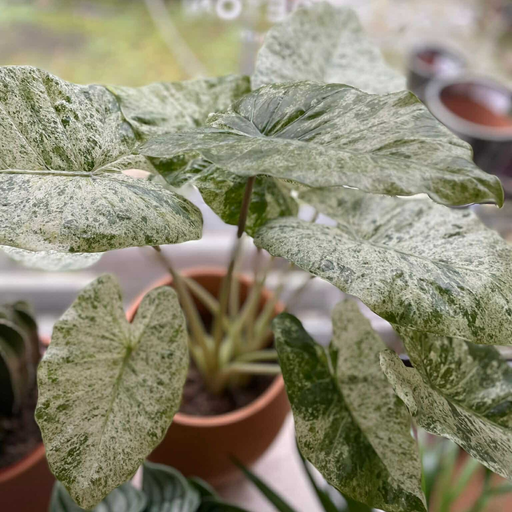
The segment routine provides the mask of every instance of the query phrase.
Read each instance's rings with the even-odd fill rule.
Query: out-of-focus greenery
[[[9,1],[0,0],[0,65],[17,65],[28,64],[43,68],[67,80],[78,83],[105,83],[137,86],[154,81],[181,80],[187,78],[176,62],[148,14],[143,0],[24,0]],[[240,24],[222,21],[213,16],[188,18],[184,13],[179,1],[168,3],[172,19],[183,37],[211,75],[221,75],[238,72],[240,49]]]

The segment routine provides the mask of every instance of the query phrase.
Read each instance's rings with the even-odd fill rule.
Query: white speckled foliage
[[[396,354],[388,351],[381,354],[382,367],[396,393],[403,401],[417,424],[429,432],[451,439],[488,468],[506,478],[512,478],[512,369],[495,348],[475,345],[456,338],[442,338],[400,328],[399,333],[403,340],[414,368],[407,368]]]
[[[472,211],[445,208],[426,199],[405,199],[365,194],[357,190],[308,190],[301,194],[301,198],[338,222],[336,226],[316,224],[292,218],[278,219],[267,224],[256,233],[255,243],[273,255],[285,258],[302,268],[330,282],[342,290],[359,298],[377,314],[393,324],[440,335],[460,337],[481,344],[512,345],[512,248],[494,231],[485,227]]]
[[[272,83],[306,80],[330,83],[341,83],[353,86],[366,92],[380,94],[399,91],[406,89],[404,77],[387,66],[377,47],[373,45],[364,33],[356,14],[350,8],[336,7],[326,2],[319,2],[308,8],[299,9],[280,24],[274,26],[267,34],[263,45],[258,54],[251,82],[254,89]]]
[[[503,191],[498,179],[478,169],[473,162],[470,146],[459,139],[437,121],[411,92],[401,92],[382,96],[368,94],[348,86],[335,84],[324,85],[310,81],[266,86],[243,97],[226,112],[210,116],[206,127],[155,137],[141,147],[140,152],[149,158],[170,183],[184,174],[193,175],[193,170],[201,171],[205,160],[215,167],[242,177],[264,175],[313,187],[336,187],[349,186],[369,192],[391,195],[408,195],[426,193],[437,202],[450,205],[461,205],[476,202],[503,202]],[[158,159],[165,159],[165,166],[158,166]]]
[[[35,416],[41,430],[50,467],[55,476],[61,481],[77,504],[84,508],[93,507],[115,488],[131,478],[146,457],[162,440],[179,406],[188,367],[188,352],[186,324],[174,291],[168,287],[157,288],[146,295],[132,324],[128,323],[124,314],[119,286],[113,276],[101,276],[82,291],[71,307],[55,325],[51,344],[39,366],[38,377],[39,398]]]
[[[180,131],[203,125],[210,113],[227,109],[234,102],[250,91],[249,77],[232,75],[226,77],[202,79],[179,82],[159,82],[136,88],[119,86],[108,86],[109,90],[115,95],[125,118],[133,129],[139,140],[146,140],[163,133]]]
[[[125,121],[114,95],[102,86],[81,86],[69,83],[37,68],[8,66],[0,68],[0,244],[34,251],[97,252],[124,247],[176,243],[199,238],[202,230],[202,220],[199,210],[184,198],[151,182],[129,178],[119,172],[125,168],[152,168],[144,157],[132,155],[138,140],[129,123]]]
[[[402,402],[397,398],[381,370],[379,363],[379,354],[385,347],[354,301],[346,301],[337,305],[333,313],[333,338],[327,350],[313,341],[296,318],[288,314],[282,314],[274,320],[273,329],[286,388],[294,416],[297,439],[302,454],[319,470],[329,483],[351,498],[390,512],[426,512],[425,500],[421,488],[421,468],[417,448],[411,434],[410,417]]]
[[[104,253],[65,253],[54,251],[42,251],[34,252],[7,246],[0,246],[0,251],[6,254],[9,258],[26,267],[31,268],[48,271],[69,271],[83,269],[88,267],[99,261]]]

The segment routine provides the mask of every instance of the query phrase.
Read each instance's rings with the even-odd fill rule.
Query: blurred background
[[[251,51],[255,51],[268,27],[284,18],[287,12],[311,2],[307,0],[0,0],[0,64],[29,64],[41,67],[67,80],[79,83],[110,83],[136,86],[159,80],[183,80],[195,74],[217,75],[250,71]],[[337,5],[348,5],[357,10],[368,33],[381,47],[391,65],[405,70],[408,52],[415,44],[436,41],[463,54],[474,71],[487,74],[510,85],[512,81],[512,0],[332,0]],[[195,58],[191,63],[190,52]]]
[[[266,31],[297,7],[309,4],[308,0],[0,0],[0,65],[33,65],[47,70],[66,80],[82,84],[95,83],[137,86],[156,81],[174,81],[198,77],[251,72],[255,56]],[[389,64],[409,76],[409,86],[421,97],[428,73],[414,77],[418,64],[434,48],[441,54],[440,67],[427,71],[453,71],[448,64],[459,63],[464,73],[490,79],[503,97],[512,123],[512,0],[331,0],[335,4],[353,7],[358,13],[368,34],[380,47]],[[71,303],[80,289],[101,273],[113,272],[120,278],[127,304],[167,272],[152,259],[151,250],[133,248],[110,252],[89,269],[65,273],[51,273],[25,268],[0,253],[0,303],[26,299],[33,305],[43,334],[49,335],[54,322]],[[203,240],[166,248],[178,268],[204,265],[225,266],[235,229],[223,224],[206,206],[196,192],[189,190],[188,195],[202,208],[205,219],[205,236]],[[258,464],[256,470],[265,475],[302,510],[318,510],[310,491],[296,482],[301,469],[290,458],[294,444],[290,420],[275,446]],[[318,341],[327,342],[330,338],[330,309],[341,299],[341,291],[316,279],[295,312]],[[500,212],[494,207],[478,207],[478,214],[512,241],[512,208],[510,199]],[[249,486],[237,486],[226,495],[241,504],[250,502],[255,510],[262,512],[273,510]],[[387,323],[366,311],[373,324],[389,344],[395,343],[393,331]],[[301,285],[304,275],[298,272],[287,283],[289,291]],[[512,135],[507,131],[506,147],[512,149]],[[251,257],[248,253],[246,265],[250,265]]]

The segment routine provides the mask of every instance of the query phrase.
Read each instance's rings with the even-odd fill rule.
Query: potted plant
[[[36,323],[27,304],[20,302],[12,304],[6,304],[0,307],[0,494],[0,502],[5,509],[22,512],[32,512],[35,502],[43,507],[48,505],[54,480],[48,468],[40,433],[33,417],[37,399],[36,370],[40,357],[39,340]]]
[[[277,356],[295,421],[297,440],[302,453],[332,485],[349,498],[389,512],[426,511],[417,443],[410,434],[412,422],[432,433],[450,438],[491,470],[507,478],[511,476],[510,394],[511,370],[493,346],[512,343],[512,249],[469,210],[448,208],[475,203],[503,204],[503,190],[498,179],[475,167],[469,146],[436,121],[365,38],[353,12],[321,3],[299,11],[269,32],[250,82],[242,76],[133,88],[73,85],[32,67],[0,67],[0,223],[0,244],[30,252],[30,258],[47,258],[49,250],[64,261],[128,246],[151,246],[170,268],[176,292],[164,285],[145,294],[130,324],[123,310],[120,288],[113,276],[102,276],[86,287],[55,326],[52,341],[38,369],[39,399],[36,413],[51,470],[78,505],[89,509],[132,476],[163,438],[181,402],[190,359],[213,391],[243,384],[245,373],[277,373]],[[297,319],[284,311],[273,322],[274,349],[251,343],[252,329],[239,340],[227,321],[236,261],[246,232],[259,248],[331,283],[359,299],[393,326],[403,341],[412,367],[408,366],[377,337],[353,300],[340,303],[333,313],[334,336],[328,349],[316,344]],[[206,201],[227,223],[238,223],[238,240],[221,285],[211,327],[202,330],[189,292],[196,286],[177,272],[159,246],[201,237],[200,211],[175,189],[192,182]],[[334,220],[335,225],[297,218],[297,200]],[[133,168],[150,172],[146,179],[133,178],[122,172]]]

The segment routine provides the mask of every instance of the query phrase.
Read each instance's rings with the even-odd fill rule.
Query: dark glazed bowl
[[[415,47],[410,53],[408,58],[407,65],[408,70],[407,77],[407,87],[424,102],[426,89],[432,80],[452,78],[462,73],[466,67],[466,62],[464,58],[455,52],[435,45],[424,45]]]
[[[436,118],[461,138],[470,143],[473,148],[475,163],[482,169],[487,172],[498,176],[501,180],[508,198],[512,197],[512,91],[504,86],[486,78],[471,76],[466,76],[461,78],[430,82],[426,91],[426,104]]]

